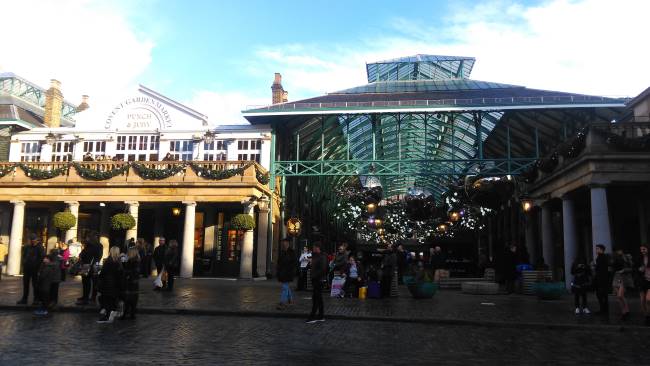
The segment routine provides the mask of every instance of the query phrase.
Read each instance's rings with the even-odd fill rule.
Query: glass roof
[[[440,80],[458,78],[465,78],[469,77],[475,61],[473,57],[446,56],[434,55],[423,55],[419,54],[417,55],[375,62],[366,64],[368,81],[370,83],[379,81],[394,80]]]
[[[466,79],[449,79],[445,80],[427,80],[405,81],[381,81],[372,83],[335,92],[329,94],[349,94],[372,93],[427,92],[438,91],[486,90],[489,89],[501,89],[524,88],[521,86],[507,84]]]

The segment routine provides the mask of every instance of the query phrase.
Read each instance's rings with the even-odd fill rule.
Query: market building
[[[47,90],[15,75],[0,74],[0,123],[1,129],[0,154],[4,154],[5,162],[0,162],[0,244],[7,246],[6,273],[12,275],[20,273],[20,252],[30,235],[35,234],[51,249],[58,240],[77,239],[83,241],[92,233],[99,233],[105,256],[109,248],[131,238],[142,238],[156,246],[160,237],[177,240],[182,248],[181,277],[197,276],[250,278],[264,276],[271,268],[273,242],[271,226],[280,222],[269,214],[272,193],[268,184],[271,130],[268,126],[227,125],[214,127],[209,125],[205,115],[143,86],[116,100],[109,111],[94,111],[86,95],[78,106],[63,99],[60,82],[54,80]],[[52,219],[55,212],[70,211],[77,219],[75,226],[63,233],[54,228]],[[257,224],[255,231],[237,231],[230,228],[231,218],[240,213],[250,214]],[[126,231],[111,229],[110,220],[115,213],[128,213],[136,219],[136,225]]]
[[[405,243],[421,253],[433,244],[445,246],[458,263],[497,263],[507,244],[518,244],[526,261],[540,268],[549,267],[557,281],[569,281],[568,270],[577,255],[593,259],[595,244],[605,244],[609,252],[617,245],[635,254],[640,243],[647,242],[650,169],[648,90],[633,100],[527,88],[522,86],[469,79],[476,59],[469,57],[418,55],[367,64],[368,84],[303,100],[250,109],[243,114],[252,124],[270,125],[276,144],[271,160],[271,176],[286,179],[280,191],[286,207],[284,214],[304,220],[304,239],[316,236],[331,243],[344,240],[375,245],[386,242]],[[368,192],[381,186],[382,197],[374,198],[380,206],[376,215],[359,203],[349,204],[349,192],[339,192],[346,184],[362,192],[359,202],[368,203]],[[406,219],[411,202],[427,209],[423,219]],[[452,275],[471,277],[475,270],[452,267]],[[385,212],[397,206],[399,213],[381,212],[382,205]],[[375,224],[378,217],[384,226]]]

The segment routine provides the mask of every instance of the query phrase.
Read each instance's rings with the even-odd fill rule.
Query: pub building
[[[5,246],[4,272],[11,275],[20,274],[21,246],[26,245],[31,234],[36,234],[50,250],[60,240],[85,240],[91,232],[98,232],[107,257],[109,246],[119,245],[131,238],[142,238],[157,247],[160,237],[177,240],[182,251],[181,276],[229,277],[248,278],[265,276],[270,270],[277,239],[270,240],[269,221],[278,226],[279,218],[270,216],[268,178],[270,155],[271,131],[268,126],[233,125],[210,126],[205,115],[143,86],[139,86],[131,94],[116,99],[108,111],[93,110],[86,95],[78,106],[63,99],[60,82],[53,80],[47,91],[15,74],[0,74],[0,131],[6,138],[0,142],[0,154],[8,152],[0,161],[0,245]],[[230,228],[231,219],[242,212],[253,216],[257,226],[253,232],[236,231]],[[67,210],[77,217],[76,226],[60,233],[53,225],[53,214]],[[109,221],[115,213],[130,213],[136,220],[136,226],[127,230],[113,230]]]

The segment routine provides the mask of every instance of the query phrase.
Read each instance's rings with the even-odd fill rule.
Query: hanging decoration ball
[[[444,233],[446,232],[448,228],[447,224],[443,223],[442,223],[437,226],[437,231],[440,233]]]
[[[295,237],[300,235],[302,227],[302,223],[299,219],[295,217],[292,217],[288,219],[286,223],[287,227],[287,231],[290,236]]]
[[[455,222],[459,221],[461,217],[461,215],[459,211],[452,210],[451,212],[450,210],[448,214],[450,221]]]
[[[376,210],[377,208],[377,204],[373,203],[369,203],[367,206],[367,210],[369,214],[373,214]]]

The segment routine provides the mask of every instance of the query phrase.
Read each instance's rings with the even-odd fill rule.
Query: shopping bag
[[[163,287],[162,276],[164,272],[162,270],[153,281],[154,286],[154,290],[156,288],[161,288]]]
[[[330,294],[331,297],[337,297],[341,295],[343,290],[343,287],[345,283],[345,277],[335,276],[332,281],[331,289]]]
[[[367,295],[367,290],[369,289],[365,286],[361,286],[363,287],[359,287],[358,292],[358,298],[361,300],[366,299]]]

